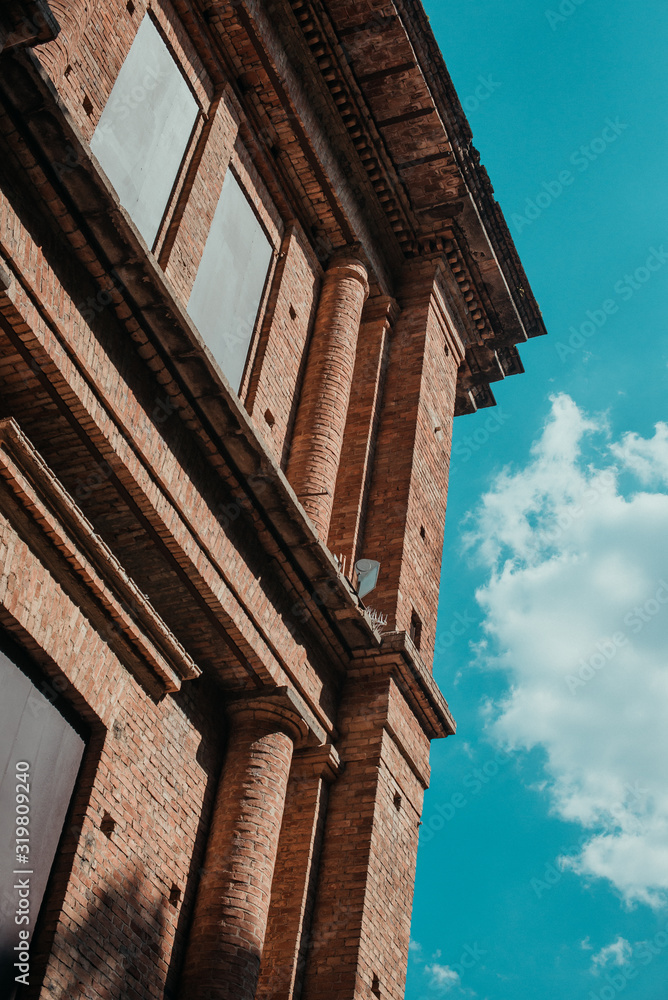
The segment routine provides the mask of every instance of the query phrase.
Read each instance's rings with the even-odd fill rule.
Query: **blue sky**
[[[664,0],[505,0],[467,0],[459,5],[427,0],[425,5],[550,333],[520,348],[527,374],[494,385],[498,407],[455,421],[435,673],[458,721],[458,736],[432,745],[432,785],[426,797],[416,888],[407,999],[466,998],[485,1000],[613,1000],[665,1000],[668,975],[668,663],[668,413],[664,404],[668,359],[668,131],[666,127],[668,8]]]

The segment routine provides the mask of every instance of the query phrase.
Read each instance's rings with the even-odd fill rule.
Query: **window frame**
[[[169,21],[164,11],[148,6],[143,15],[107,92],[99,115],[88,141],[91,146],[120,75],[134,45],[144,21],[148,19],[160,38],[193,99],[196,106],[194,119],[157,226],[155,235],[150,245],[144,238],[133,216],[123,203],[110,178],[109,179],[122,207],[151,253],[157,260],[168,234],[172,220],[177,212],[184,195],[184,189],[191,165],[196,158],[203,127],[215,98],[212,84],[209,80],[211,94],[199,93],[193,84],[188,73],[188,64],[199,79],[203,67],[196,50],[179,52],[175,47],[168,31]],[[104,165],[91,148],[104,173],[108,176]]]
[[[205,243],[191,291],[191,296],[197,279],[213,224],[214,218],[224,194],[228,173],[231,174],[264,236],[270,249],[270,256],[255,313],[252,330],[249,338],[240,378],[237,389],[230,381],[231,387],[243,403],[248,393],[250,380],[262,330],[267,313],[267,308],[274,280],[279,252],[276,242],[281,240],[281,230],[277,227],[276,238],[270,231],[257,208],[256,200],[251,196],[239,165],[238,153],[236,149],[226,169],[214,214],[206,238]],[[221,363],[216,356],[205,335],[191,317],[193,323],[198,330],[203,341],[226,379],[230,380]],[[253,184],[254,192],[259,198],[262,193],[257,190],[257,186]],[[190,315],[187,303],[186,310]]]

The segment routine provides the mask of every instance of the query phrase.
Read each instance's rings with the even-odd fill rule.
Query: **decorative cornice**
[[[292,15],[317,70],[329,90],[331,113],[340,117],[376,197],[378,207],[385,215],[405,257],[444,255],[458,283],[471,325],[467,348],[476,348],[462,366],[457,413],[471,412],[481,405],[494,405],[494,398],[481,372],[490,372],[490,382],[523,371],[514,344],[546,332],[488,177],[471,142],[470,129],[420,4],[415,0],[388,4],[382,0],[356,7],[341,0],[286,0],[284,10]],[[397,113],[397,92],[406,91],[406,109]],[[411,155],[405,140],[408,135],[422,155]]]
[[[51,471],[12,417],[0,420],[0,507],[21,535],[21,525],[30,519],[30,543],[47,565],[57,559],[61,568],[58,579],[100,631],[103,637],[140,682],[156,697],[180,689],[182,681],[197,678],[201,671],[171,632]],[[69,572],[63,573],[63,562],[69,566]]]
[[[349,677],[392,676],[429,740],[455,735],[456,725],[445,698],[410,637],[405,631],[383,633],[380,649],[373,655],[359,653],[355,658],[348,672]]]

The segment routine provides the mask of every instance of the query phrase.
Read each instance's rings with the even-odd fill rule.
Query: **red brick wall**
[[[297,226],[290,228],[283,241],[251,377],[246,405],[279,465],[286,469],[307,345],[314,319],[319,293],[321,269],[303,233]]]
[[[188,430],[174,412],[174,419],[165,419],[164,401],[170,399],[158,383],[149,381],[133,355],[135,348],[119,333],[110,309],[89,323],[76,308],[85,295],[84,286],[66,289],[40,249],[36,250],[28,232],[6,198],[0,195],[0,246],[23,263],[25,287],[13,287],[10,295],[31,325],[22,334],[39,367],[45,366],[58,390],[96,440],[104,461],[119,471],[146,511],[159,517],[165,533],[180,537],[178,545],[208,598],[222,612],[237,643],[260,672],[284,684],[291,673],[316,700],[323,699],[323,711],[332,712],[332,690],[323,687],[318,663],[309,661],[308,649],[294,639],[295,624],[304,621],[301,603],[292,618],[289,611],[294,603],[284,592],[272,590],[264,556],[254,550],[240,507],[221,502],[223,491],[206,468]],[[96,462],[90,458],[80,473],[70,454],[59,451],[54,414],[37,406],[25,428],[73,494]],[[112,518],[109,541],[116,547],[160,607],[173,572],[144,580],[141,549],[133,555],[136,541],[118,536]],[[88,501],[82,495],[80,502],[95,519],[112,515],[100,489]],[[28,298],[38,290],[54,325],[48,326]],[[21,391],[16,401],[22,415],[32,398]],[[214,644],[209,655],[214,663],[220,653]]]
[[[410,929],[412,893],[423,792],[428,780],[428,742],[393,682],[386,679],[359,679],[351,679],[341,706],[339,747],[344,770],[331,789],[319,875],[313,926],[308,945],[303,1000],[372,1000],[371,988],[375,974],[380,980],[381,996],[397,1000],[403,998]],[[414,759],[413,770],[406,761],[409,755]]]
[[[68,1000],[75,998],[173,996],[185,941],[185,929],[194,897],[221,752],[221,706],[204,683],[157,703],[142,688],[58,582],[8,520],[0,514],[0,586],[1,622],[43,667],[54,699],[68,699],[93,728],[63,840],[63,844],[43,907],[42,929],[32,953],[31,997]],[[100,826],[106,815],[116,823],[112,832],[105,835]],[[46,976],[44,988],[37,986],[44,971]]]
[[[290,736],[277,730],[271,721],[256,718],[248,709],[242,717],[234,717],[209,836],[204,869],[201,878],[180,989],[183,1000],[198,996],[210,1000],[254,1000],[265,934],[273,876],[293,747]]]
[[[286,801],[272,890],[268,927],[256,1000],[289,1000],[300,995],[308,953],[309,934],[315,901],[315,894],[326,816],[329,789],[320,767],[314,766],[308,751],[305,755],[298,752],[294,757]]]
[[[238,120],[231,102],[224,93],[208,110],[209,117],[203,128],[199,126],[199,135],[196,141],[196,151],[187,167],[190,182],[182,193],[174,214],[166,220],[167,230],[159,241],[160,249],[157,257],[184,304],[188,301],[204,249],[207,236],[215,211],[238,132]]]
[[[203,109],[208,109],[214,94],[213,85],[191,40],[169,2],[150,2],[135,0],[132,15],[123,0],[62,0],[52,6],[62,29],[55,40],[37,48],[35,53],[57,86],[60,96],[85,138],[90,140],[122,64],[131,46],[144,14],[149,10],[177,61],[183,68],[198,102]]]
[[[239,135],[240,122],[246,118],[229,84],[212,81],[187,31],[169,3],[147,4],[138,0],[131,16],[121,0],[91,0],[87,3],[69,5],[63,13],[63,30],[56,40],[37,49],[40,60],[57,83],[62,98],[86,140],[90,140],[144,14],[148,8],[192,88],[202,109],[156,241],[155,254],[182,303],[187,305],[228,166],[232,166],[276,251],[277,268],[270,274],[240,394],[279,464],[287,464],[307,341],[311,331],[323,268],[299,225],[292,225],[289,235],[283,236],[285,223]],[[83,99],[89,99],[93,107],[86,112]]]
[[[412,614],[416,612],[423,625],[419,652],[428,664],[432,660],[435,637],[456,379],[460,358],[456,337],[450,332],[447,308],[435,285],[438,266],[430,261],[407,268],[406,285],[398,300],[402,311],[392,334],[387,378],[383,399],[370,492],[359,555],[382,562],[377,588],[366,599],[370,605],[389,616],[389,620],[399,630],[410,631]]]

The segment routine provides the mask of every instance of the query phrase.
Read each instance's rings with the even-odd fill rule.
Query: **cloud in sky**
[[[654,436],[650,440],[644,439],[634,433],[628,433],[623,436],[622,441],[611,446],[612,453],[624,465],[635,474],[643,484],[668,486],[668,424],[661,422],[656,424]]]
[[[618,936],[616,940],[592,956],[592,967],[597,973],[610,967],[627,965],[631,960],[633,952],[633,948],[629,942],[621,936]]]
[[[459,974],[454,970],[448,966],[435,963],[434,964],[425,966],[425,971],[431,976],[431,985],[435,986],[444,991],[449,991],[460,984],[461,980]]]
[[[495,738],[510,747],[545,750],[547,786],[555,814],[582,825],[589,835],[578,855],[562,862],[583,876],[607,878],[629,903],[642,901],[658,907],[668,891],[668,784],[665,771],[668,749],[668,496],[655,488],[668,483],[668,426],[659,423],[652,439],[629,433],[609,444],[606,420],[585,415],[569,396],[554,396],[550,415],[524,469],[502,471],[484,498],[465,540],[479,554],[490,576],[476,596],[485,614],[489,665],[505,671],[511,684],[507,696],[488,708],[488,725]],[[604,458],[591,465],[583,457],[583,449],[596,434],[604,445]],[[621,471],[632,473],[643,487],[624,496],[618,486]]]

